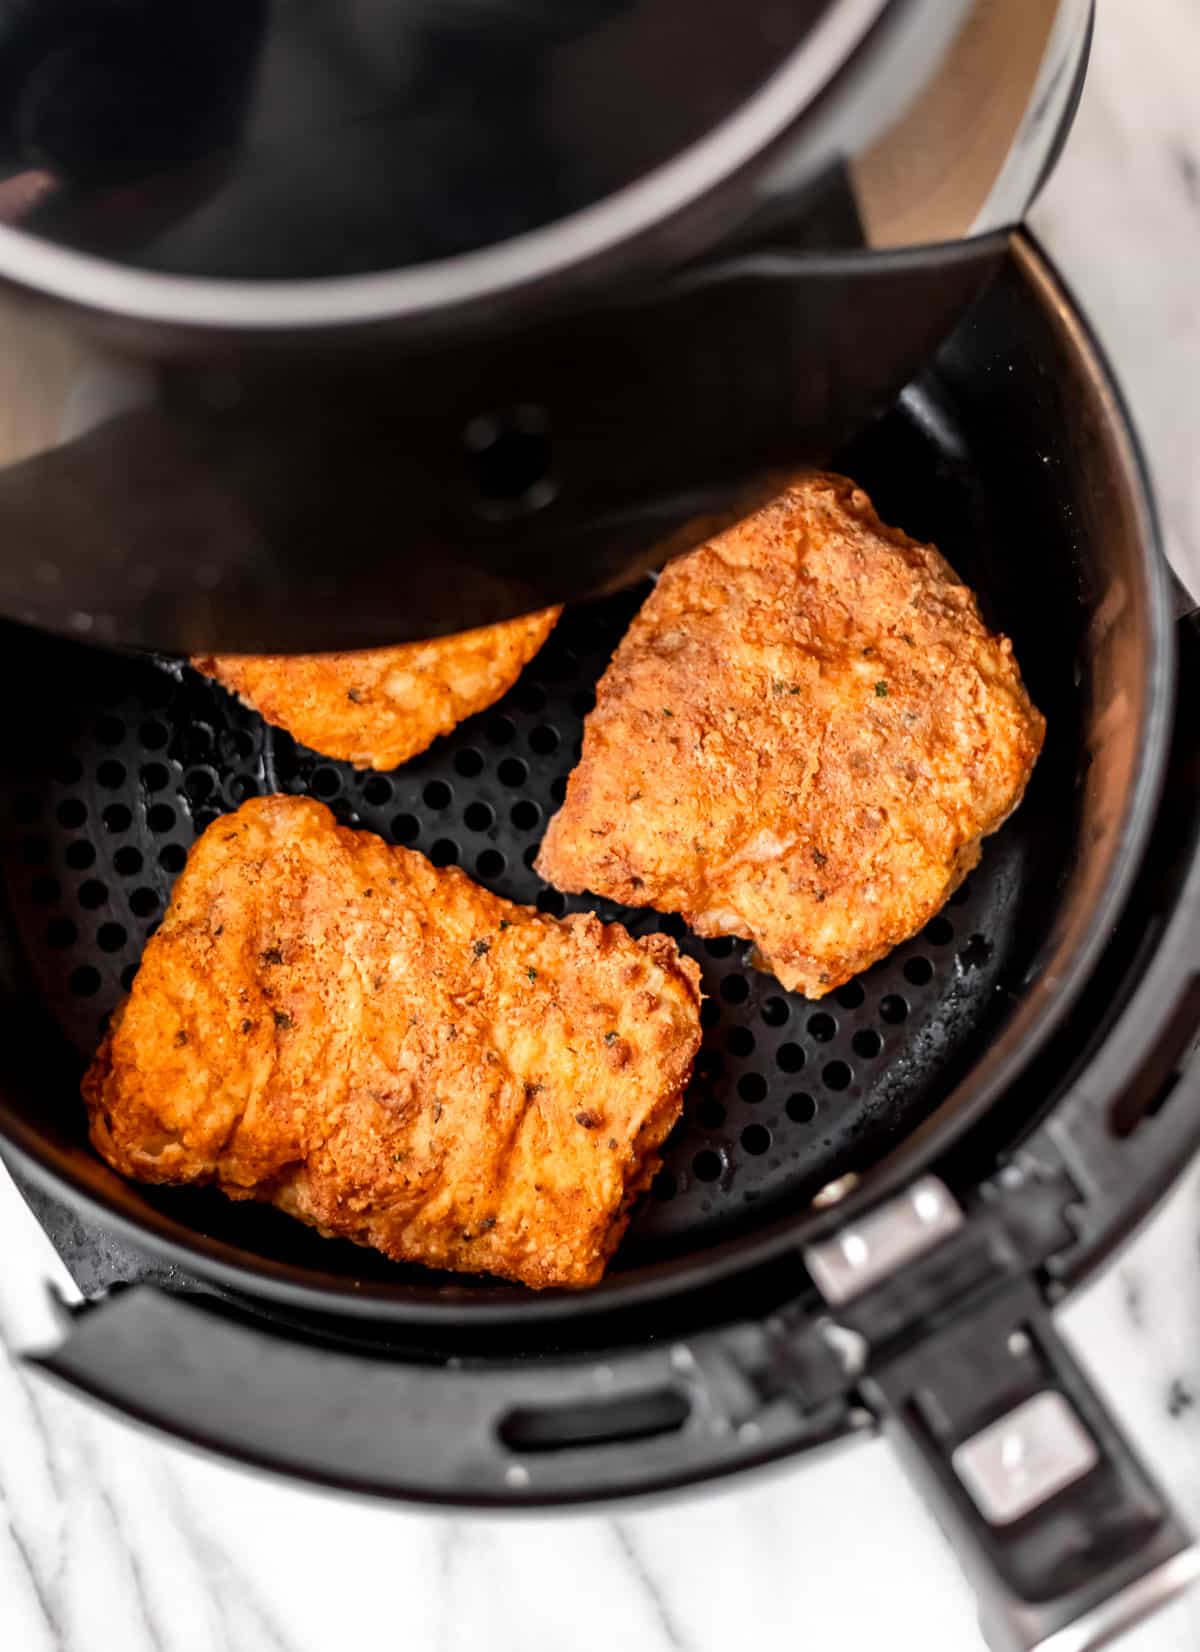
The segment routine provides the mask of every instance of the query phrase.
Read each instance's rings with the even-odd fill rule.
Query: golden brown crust
[[[553,607],[497,625],[428,641],[375,650],[308,655],[263,655],[196,656],[191,664],[236,694],[254,710],[316,752],[363,767],[388,770],[412,758],[466,718],[493,704],[508,690],[545,641],[562,611]]]
[[[1029,701],[1008,640],[986,630],[973,597],[937,551],[881,524],[863,490],[841,476],[819,475],[800,481],[758,513],[667,568],[617,651],[601,683],[563,807],[548,829],[536,866],[555,886],[682,914],[699,935],[745,935],[784,985],[815,999],[836,988],[920,929],[978,860],[980,843],[1018,804],[1042,743],[1045,722]]]
[[[493,896],[456,869],[437,870],[422,856],[337,826],[328,810],[310,799],[256,799],[210,826],[195,846],[133,985],[83,1084],[94,1145],[118,1172],[152,1182],[215,1182],[230,1196],[266,1199],[323,1231],[375,1246],[393,1258],[464,1271],[486,1271],[536,1287],[588,1285],[598,1280],[627,1223],[631,1199],[658,1167],[658,1148],[676,1120],[699,1041],[699,971],[662,935],[638,941],[589,915],[557,920]]]

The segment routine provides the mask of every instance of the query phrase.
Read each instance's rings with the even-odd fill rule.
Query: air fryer
[[[985,1631],[997,1652],[1098,1644],[1195,1576],[1193,1541],[1056,1333],[1053,1310],[1153,1208],[1200,1139],[1193,1054],[1200,1032],[1200,747],[1182,715],[1200,679],[1200,626],[1164,562],[1137,447],[1097,346],[1019,216],[1066,130],[1086,46],[1088,7],[937,6],[842,3],[738,12],[739,50],[696,69],[697,104],[627,132],[599,91],[625,63],[629,99],[648,110],[678,14],[670,5],[521,7],[478,5],[403,9],[423,51],[394,38],[395,7],[265,8],[228,40],[227,94],[206,107],[212,148],[74,164],[77,141],[20,152],[13,172],[45,171],[41,204],[0,242],[32,419],[0,480],[0,522],[14,553],[0,576],[12,723],[0,756],[4,902],[0,1126],[7,1162],[84,1293],[39,1368],[147,1425],[261,1467],[385,1499],[492,1508],[577,1503],[689,1487],[883,1426],[906,1454],[977,1582]],[[581,909],[672,934],[703,969],[705,1042],[664,1166],[602,1286],[547,1294],[399,1265],[214,1193],[124,1183],[88,1148],[78,1079],[163,910],[194,835],[251,795],[309,793],[358,824],[552,914]],[[815,458],[855,475],[888,519],[939,545],[1013,643],[1050,733],[1025,801],[944,911],[919,935],[820,1005],[783,992],[731,937],[702,943],[671,918],[559,895],[531,869],[545,821],[561,799],[596,681],[660,562]],[[396,642],[566,598],[566,616],[507,698],[393,773],[360,773],[303,749],[178,662],[184,648]],[[445,202],[477,165],[505,173],[495,217],[445,214],[417,247],[401,214],[378,243],[379,198],[338,195],[345,158],[295,134],[289,85],[405,86],[396,119],[435,123],[448,65],[470,60],[536,87],[498,154],[439,150]],[[250,199],[274,203],[259,240],[236,232]],[[1025,79],[1004,81],[999,37],[1020,43]],[[398,201],[413,162],[380,139]]]

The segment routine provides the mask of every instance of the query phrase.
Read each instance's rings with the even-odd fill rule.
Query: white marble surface
[[[0,1171],[0,1649],[4,1652],[314,1652],[361,1645],[417,1652],[593,1652],[716,1652],[752,1634],[762,1652],[829,1645],[896,1652],[977,1652],[972,1602],[941,1537],[881,1443],[859,1444],[799,1471],[614,1519],[460,1520],[398,1512],[290,1488],[188,1455],[139,1435],[25,1376],[13,1353],[50,1337],[42,1283],[57,1272],[49,1247]],[[1037,225],[1094,317],[1125,382],[1158,478],[1172,553],[1200,587],[1200,396],[1200,11],[1192,0],[1103,0],[1093,75],[1069,153],[1037,213]],[[1064,1316],[1080,1350],[1194,1525],[1200,1524],[1200,1175],[1194,1170],[1121,1262]],[[1124,1642],[1129,1652],[1191,1652],[1200,1642],[1200,1600],[1183,1602]]]

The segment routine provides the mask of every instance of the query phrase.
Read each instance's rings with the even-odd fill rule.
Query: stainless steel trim
[[[1196,1583],[1200,1576],[1200,1549],[1194,1545],[1185,1549],[1082,1616],[1029,1648],[1027,1652],[1094,1652],[1109,1644],[1131,1627],[1162,1608]]]
[[[963,1442],[952,1453],[952,1468],[989,1524],[1002,1527],[1020,1519],[1092,1470],[1100,1460],[1099,1449],[1065,1396],[1053,1389],[1039,1392]]]
[[[824,1299],[834,1307],[848,1302],[960,1229],[964,1216],[944,1184],[933,1175],[922,1177],[902,1194],[875,1209],[860,1220],[804,1251],[805,1263]]]

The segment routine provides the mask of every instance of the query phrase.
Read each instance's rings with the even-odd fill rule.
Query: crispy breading
[[[165,918],[83,1084],[94,1145],[115,1169],[133,1178],[166,1183],[213,1182],[232,1197],[266,1199],[324,1232],[375,1246],[392,1258],[505,1277],[532,1286],[585,1286],[599,1279],[628,1221],[631,1203],[657,1170],[659,1146],[675,1122],[699,1042],[699,972],[664,935],[637,940],[589,915],[559,920],[488,894],[457,869],[438,870],[420,855],[337,825],[327,808],[309,799],[268,797],[214,822],[194,846]]]
[[[701,936],[738,935],[755,941],[758,960],[788,988],[819,999],[921,929],[979,859],[981,837],[996,830],[1019,802],[1043,741],[1044,723],[1023,686],[1009,640],[986,630],[973,597],[937,551],[881,524],[863,490],[841,477],[819,474],[796,484],[752,517],[667,567],[603,675],[563,807],[548,828],[536,866],[557,888],[681,914]]]
[[[306,655],[242,655],[196,656],[191,662],[196,669],[220,682],[266,719],[316,752],[363,768],[392,769],[416,755],[463,720],[495,703],[516,681],[525,665],[540,650],[562,610],[551,608],[499,624],[424,642],[364,651]]]

